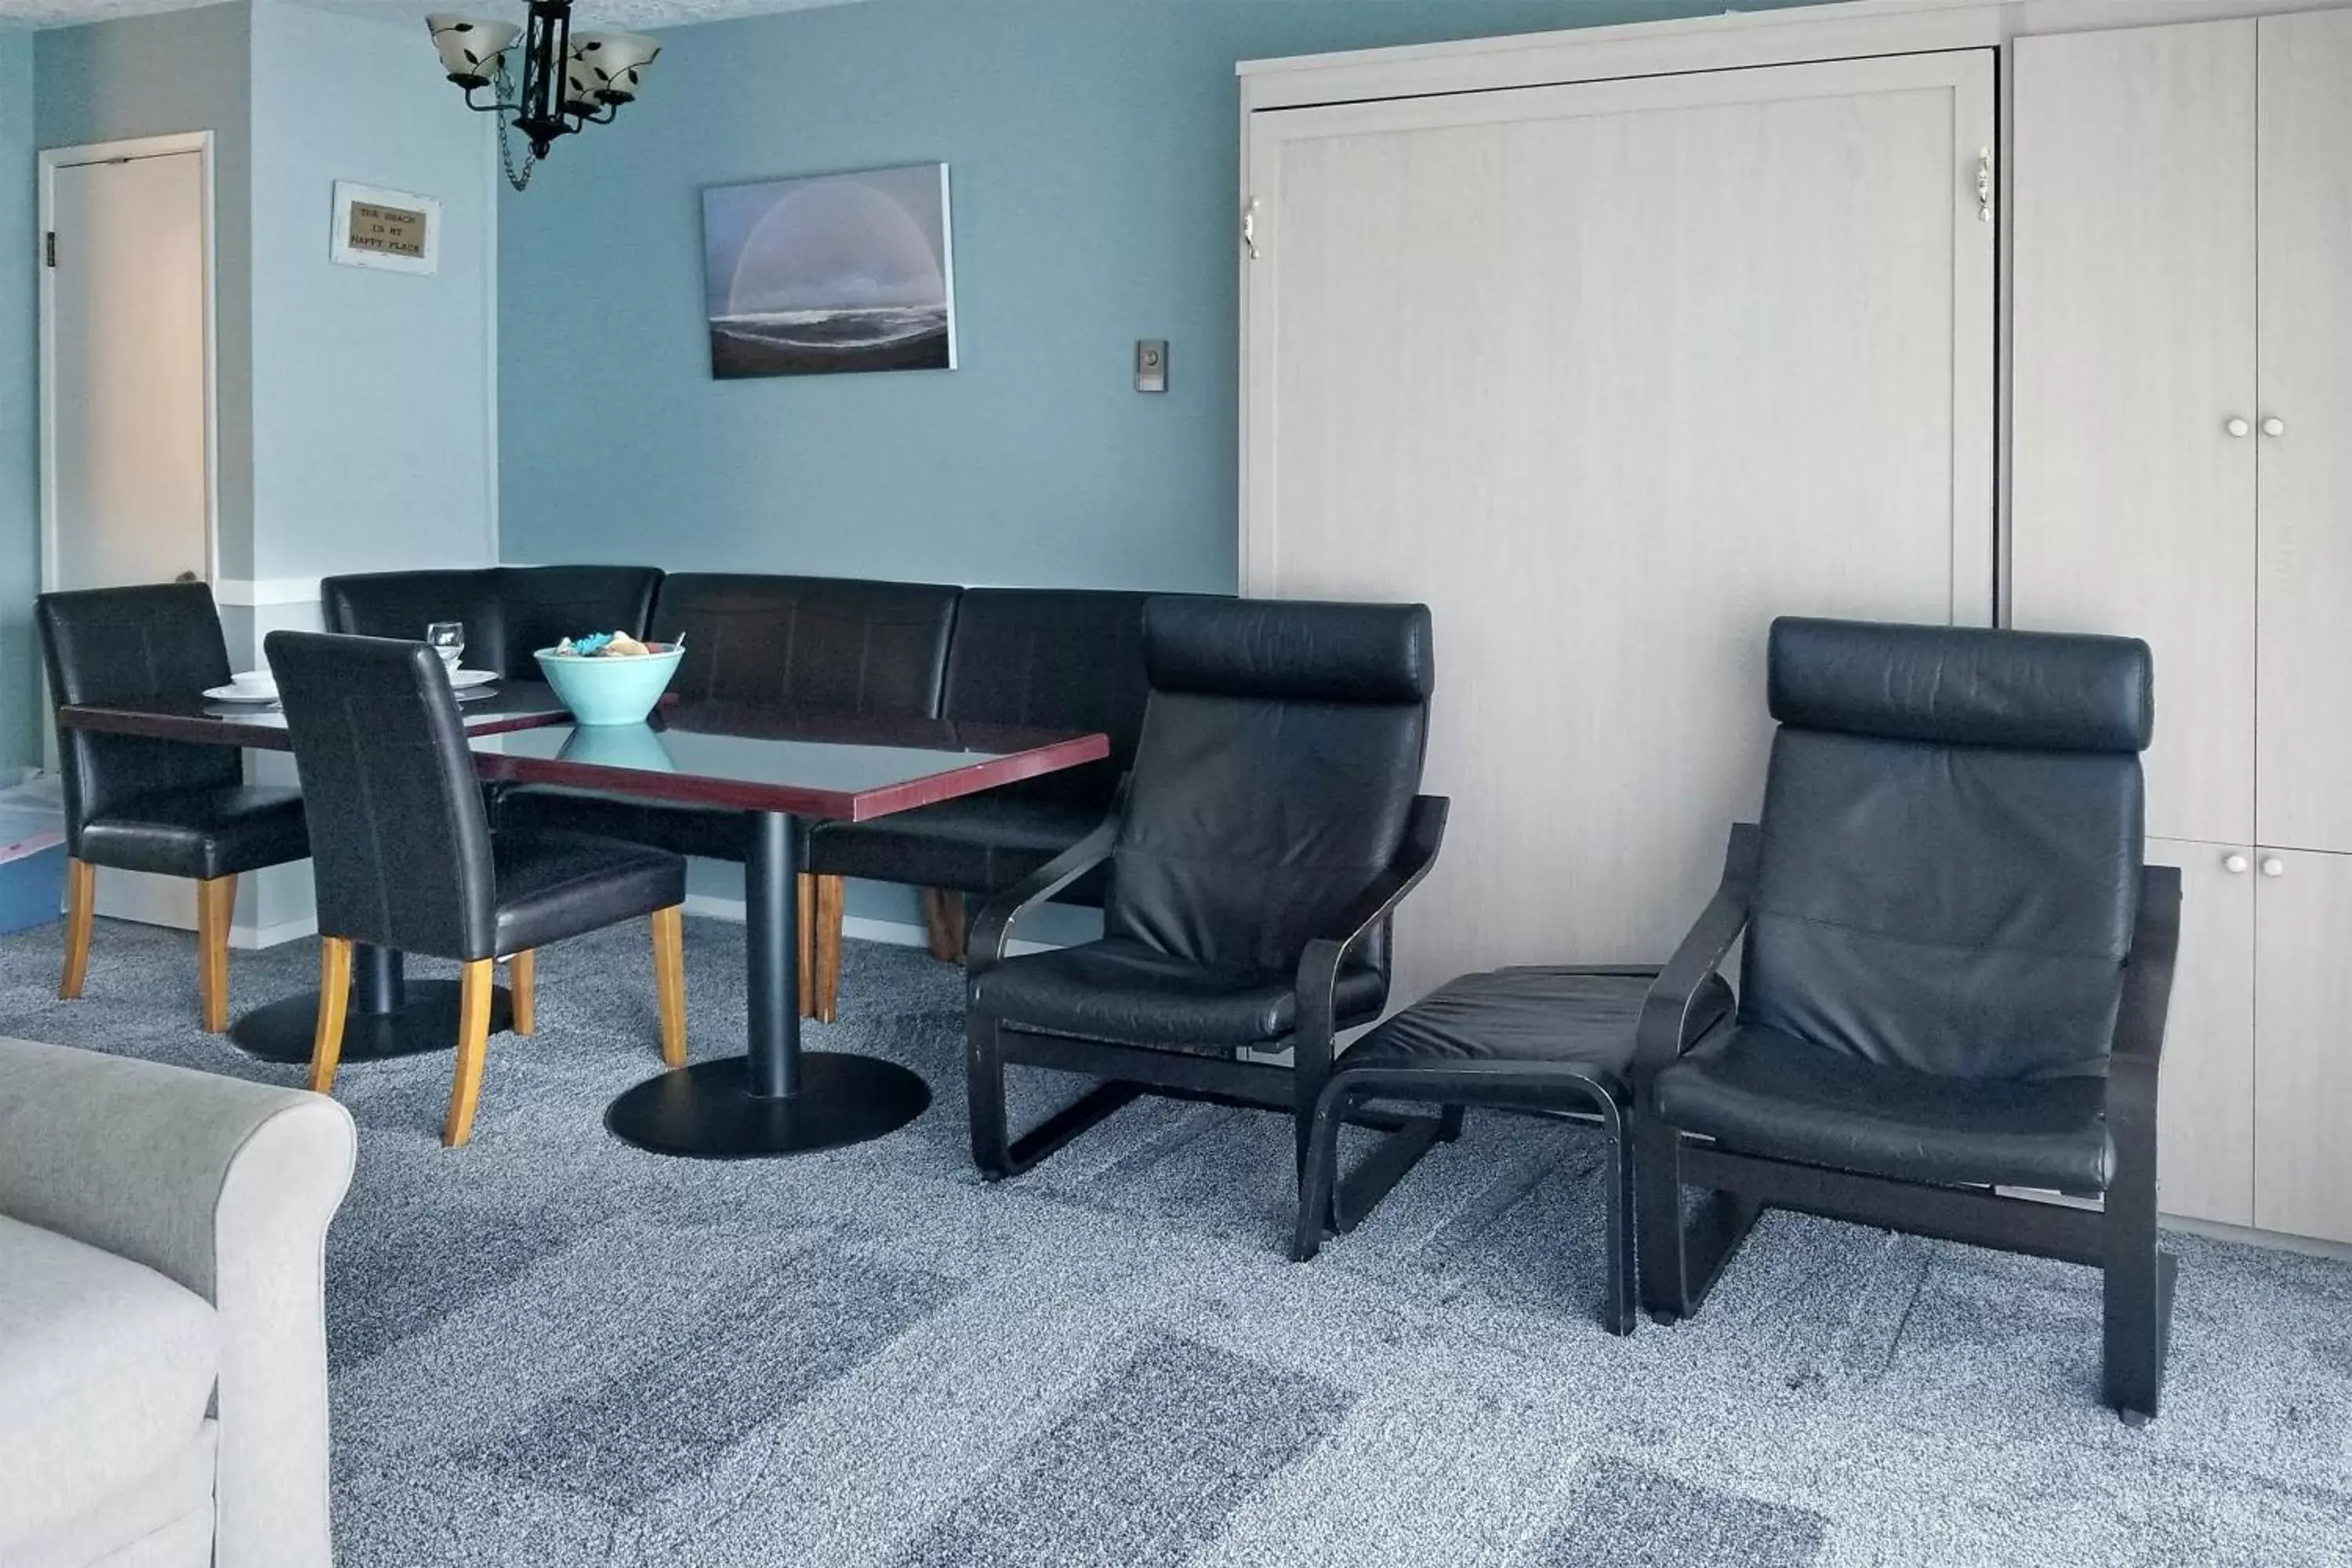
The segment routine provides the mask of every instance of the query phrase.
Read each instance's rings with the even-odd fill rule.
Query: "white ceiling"
[[[575,25],[656,28],[723,17],[846,3],[851,0],[577,0]],[[0,26],[55,26],[110,17],[185,8],[213,0],[0,0]],[[522,0],[312,0],[334,9],[394,18],[421,17],[429,11],[448,11],[475,16],[506,16],[520,20],[524,9]]]

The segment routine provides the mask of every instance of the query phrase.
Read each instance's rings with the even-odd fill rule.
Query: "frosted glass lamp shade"
[[[635,100],[644,73],[660,52],[660,42],[647,36],[614,32],[591,32],[572,35],[567,68],[567,106],[619,105]]]
[[[473,20],[449,14],[435,14],[427,16],[427,25],[448,79],[468,89],[489,85],[497,70],[499,58],[515,41],[522,30],[515,25],[497,20]]]

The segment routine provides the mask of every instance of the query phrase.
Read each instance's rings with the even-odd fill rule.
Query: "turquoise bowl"
[[[537,650],[535,656],[544,678],[580,725],[640,725],[655,709],[682,658],[683,647],[653,645],[658,650],[645,656],[623,658],[559,657],[551,649]]]

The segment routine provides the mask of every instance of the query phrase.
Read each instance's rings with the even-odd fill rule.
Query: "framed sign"
[[[439,202],[435,198],[338,180],[334,185],[331,260],[340,264],[419,274],[436,273],[441,215]]]

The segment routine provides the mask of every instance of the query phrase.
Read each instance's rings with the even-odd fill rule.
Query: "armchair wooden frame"
[[[1401,846],[1391,864],[1301,952],[1296,986],[1297,1024],[1286,1042],[1266,1041],[1268,1050],[1288,1046],[1294,1056],[1290,1066],[1039,1033],[969,1011],[967,1071],[973,1158],[984,1179],[994,1181],[1024,1172],[1146,1092],[1287,1113],[1295,1120],[1295,1161],[1304,1184],[1317,1103],[1332,1071],[1336,983],[1345,956],[1384,921],[1434,866],[1450,802],[1423,795],[1412,803]],[[1118,839],[1118,810],[1101,826],[984,909],[971,923],[966,973],[974,981],[1003,960],[1014,923],[1027,911],[1109,858]],[[1015,1064],[1059,1069],[1104,1080],[1018,1136],[1008,1135],[1004,1068]],[[1391,1134],[1369,1164],[1383,1192],[1434,1144],[1459,1132],[1458,1115],[1417,1116],[1363,1111],[1350,1120]]]
[[[1636,1199],[1642,1303],[1653,1320],[1665,1324],[1695,1314],[1764,1207],[1776,1207],[2099,1268],[2104,1274],[2103,1397],[2128,1425],[2142,1425],[2158,1411],[2177,1263],[2158,1244],[2157,1152],[2158,1081],[2178,942],[2180,877],[2174,868],[2146,866],[2108,1064],[2105,1119],[2116,1157],[2101,1208],[2005,1194],[1996,1188],[1924,1184],[1743,1153],[1684,1134],[1654,1116],[1653,1087],[1657,1074],[1711,1032],[1692,1010],[1700,989],[1748,925],[1758,878],[1762,839],[1757,825],[1732,828],[1721,885],[1653,986],[1637,1027]],[[1706,1188],[1712,1195],[1694,1222],[1685,1220],[1682,1188]]]

